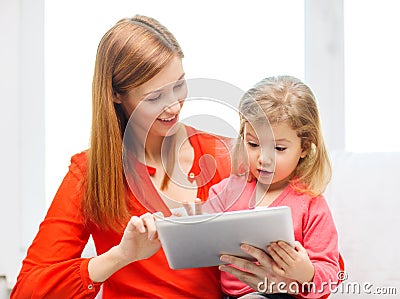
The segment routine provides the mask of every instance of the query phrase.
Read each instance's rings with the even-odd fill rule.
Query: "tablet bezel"
[[[273,241],[283,240],[294,247],[294,233],[291,212],[290,208],[286,206],[278,207],[265,207],[249,210],[233,211],[221,213],[201,215],[178,217],[159,218],[156,222],[157,231],[169,265],[173,269],[177,269],[194,268],[212,266],[223,264],[219,259],[222,254],[228,254],[251,259],[251,256],[244,254],[240,248],[241,243],[246,243],[264,250]]]

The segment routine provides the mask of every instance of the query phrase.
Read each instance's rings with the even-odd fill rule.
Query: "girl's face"
[[[177,131],[177,126],[173,126],[178,123],[180,113],[184,100],[187,95],[187,90],[181,58],[176,57],[167,65],[153,78],[141,85],[129,91],[126,95],[122,96],[117,94],[115,97],[115,102],[121,104],[127,116],[132,117],[129,123],[134,124],[134,131],[139,130],[150,136],[156,136],[163,137],[172,135]]]
[[[301,143],[301,138],[297,136],[296,131],[292,129],[287,122],[282,122],[271,125],[272,133],[268,133],[269,129],[259,127],[253,128],[249,123],[245,123],[244,138],[249,158],[250,173],[257,179],[259,183],[266,184],[270,184],[269,190],[273,190],[279,188],[283,188],[288,184],[292,174],[296,168],[300,158],[306,157],[306,152],[302,150]]]

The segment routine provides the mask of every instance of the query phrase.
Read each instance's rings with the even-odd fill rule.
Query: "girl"
[[[318,298],[328,294],[338,282],[339,263],[338,236],[330,210],[322,194],[331,177],[331,168],[322,134],[316,101],[310,88],[298,79],[288,76],[269,77],[258,83],[243,96],[239,105],[240,119],[240,136],[236,145],[234,161],[243,161],[235,165],[236,173],[211,188],[210,198],[203,206],[204,212],[228,211],[252,208],[256,206],[290,206],[292,214],[296,243],[294,248],[281,241],[272,243],[266,250],[269,256],[263,252],[247,245],[242,246],[243,250],[257,258],[260,263],[255,264],[236,257],[223,255],[220,260],[233,265],[221,265],[223,290],[228,298],[237,298],[258,288],[261,292],[245,296],[242,298],[291,298],[294,294],[301,298]],[[243,174],[243,170],[248,170],[248,180]],[[249,284],[252,288],[241,282],[237,278]],[[276,288],[279,282],[283,283],[280,288]],[[282,294],[288,292],[293,295]]]

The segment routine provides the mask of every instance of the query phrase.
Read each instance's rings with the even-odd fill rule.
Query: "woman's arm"
[[[157,251],[161,246],[155,236],[154,220],[150,214],[146,214],[140,217],[132,217],[126,228],[120,243],[103,254],[91,259],[81,257],[82,252],[88,240],[90,234],[81,211],[81,204],[83,192],[80,188],[84,172],[78,167],[77,157],[72,160],[70,168],[59,189],[36,236],[29,249],[25,258],[15,286],[11,294],[11,299],[38,298],[72,298],[76,299],[85,298],[95,298],[102,282],[115,272],[131,262],[148,257]]]
[[[88,240],[90,234],[85,224],[81,209],[82,191],[80,186],[83,175],[76,162],[78,158],[74,156],[69,170],[58,190],[45,218],[41,224],[38,232],[29,249],[25,258],[15,286],[11,294],[11,299],[38,298],[94,298],[99,290],[101,284],[96,284],[89,278],[88,267],[89,259],[81,258],[81,254]]]

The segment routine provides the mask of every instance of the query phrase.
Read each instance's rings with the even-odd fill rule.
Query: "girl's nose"
[[[269,153],[268,151],[260,151],[260,153],[258,157],[258,163],[261,165],[270,165],[274,163],[274,158],[273,153]]]

